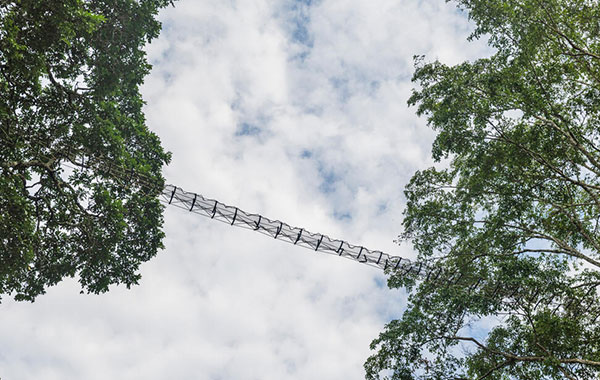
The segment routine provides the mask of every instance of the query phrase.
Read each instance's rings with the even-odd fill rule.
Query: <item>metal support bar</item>
[[[280,227],[278,227],[275,235],[274,237],[276,240],[281,231],[283,226],[283,224],[281,221],[279,226]]]
[[[315,249],[315,251],[318,251],[318,249],[323,239],[324,235],[321,235],[321,237],[317,243]]]
[[[217,204],[219,203],[215,200],[214,206],[212,212],[211,219],[213,219],[215,217],[217,209]]]
[[[177,189],[176,185],[173,189],[170,199],[168,203],[171,204]]]
[[[232,222],[231,223],[232,227],[233,226],[236,220],[238,212],[238,208],[236,206],[235,211]]]
[[[361,248],[359,252],[357,257],[355,258],[358,260],[359,260],[362,253],[364,249],[365,248],[361,246]]]
[[[197,199],[197,194],[194,194],[194,198],[192,202],[191,206],[189,210],[191,212],[193,209]]]
[[[254,229],[255,231],[259,229],[260,228],[260,224],[262,219],[262,215],[259,215],[259,220],[256,222],[255,223],[256,227]]]

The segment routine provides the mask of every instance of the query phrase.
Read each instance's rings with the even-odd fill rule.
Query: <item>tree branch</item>
[[[545,356],[521,356],[510,353],[503,352],[492,349],[486,346],[480,342],[476,339],[471,337],[453,336],[443,336],[440,338],[451,340],[469,341],[477,345],[478,347],[487,352],[495,355],[502,356],[513,361],[530,362],[540,362],[544,361],[549,358]],[[579,364],[595,366],[600,366],[600,362],[585,359],[577,358],[566,358],[564,359],[556,358],[557,361],[564,364]]]

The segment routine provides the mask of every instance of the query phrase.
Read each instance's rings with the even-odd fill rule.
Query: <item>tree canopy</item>
[[[437,132],[432,151],[434,159],[449,163],[417,172],[406,187],[407,206],[400,240],[412,243],[422,261],[473,281],[424,281],[395,273],[390,274],[389,287],[408,287],[410,294],[408,307],[400,319],[392,321],[370,346],[376,352],[364,363],[368,379],[596,379],[600,374],[600,305],[597,288],[600,284],[600,9],[598,0],[457,0],[458,6],[467,12],[476,27],[471,38],[487,38],[494,52],[490,57],[450,66],[438,61],[428,63],[418,56],[413,80],[419,85],[409,101]],[[492,285],[516,289],[512,292],[488,292]]]
[[[105,292],[111,284],[135,285],[139,279],[138,266],[155,255],[162,246],[162,208],[157,197],[163,182],[161,168],[171,157],[162,149],[158,137],[148,129],[142,110],[144,103],[138,90],[150,68],[143,46],[158,35],[161,26],[156,17],[159,9],[170,4],[169,0],[17,0],[0,2],[0,295],[12,294],[17,300],[31,300],[65,277],[77,277],[84,291]],[[85,164],[69,153],[74,150],[128,169],[137,174],[125,185],[109,172]],[[158,185],[149,189],[139,179],[140,175]]]

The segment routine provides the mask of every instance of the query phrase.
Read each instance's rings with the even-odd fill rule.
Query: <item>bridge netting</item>
[[[199,194],[185,191],[173,185],[165,185],[160,198],[164,203],[173,205],[187,211],[207,217],[235,226],[253,230],[278,240],[300,246],[314,251],[342,257],[385,270],[389,268],[407,275],[414,275],[418,277],[425,277],[430,270],[429,266],[397,256],[393,256],[381,251],[373,250],[357,245],[353,245],[346,241],[332,238],[324,234],[311,232],[303,228],[295,227],[281,221],[272,219],[256,213],[249,213],[234,206],[230,206],[213,199],[207,198]]]

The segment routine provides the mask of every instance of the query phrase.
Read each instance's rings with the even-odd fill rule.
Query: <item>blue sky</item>
[[[412,55],[419,54],[451,64],[488,54],[483,42],[466,43],[471,27],[463,14],[444,1],[274,0],[203,1],[182,0],[160,13],[164,31],[146,50],[154,67],[143,88],[148,123],[174,157],[165,174],[168,182],[237,207],[360,245],[409,258],[415,256],[409,247],[392,243],[400,231],[404,186],[414,171],[432,165],[429,155],[433,133],[406,103],[411,91]],[[335,257],[321,255],[174,209],[166,210],[166,249],[142,267],[142,284],[130,290],[119,287],[102,296],[80,295],[75,281],[65,281],[32,304],[4,301],[0,306],[0,376],[4,379],[297,379],[363,379],[362,364],[369,354],[368,344],[391,318],[399,316],[406,302],[402,292],[386,289],[384,275],[375,269]]]

